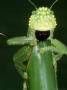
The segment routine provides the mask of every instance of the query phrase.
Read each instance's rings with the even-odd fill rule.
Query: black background
[[[12,60],[14,53],[22,46],[8,46],[6,42],[8,38],[19,36],[26,35],[28,28],[28,19],[31,14],[31,11],[35,9],[34,8],[27,0],[2,0],[2,1],[0,0],[0,32],[4,33],[7,36],[0,36],[0,90],[22,90],[22,81],[23,81],[21,77],[16,70],[14,66],[13,59]],[[56,18],[57,18],[58,25],[55,31],[54,36],[65,44],[67,45],[67,0],[60,0],[53,6],[52,10],[54,10]],[[61,60],[59,61],[58,62],[58,73],[57,71],[58,79],[58,84],[59,90],[67,90],[67,56],[63,56]],[[37,7],[41,6],[45,6],[50,7],[51,5],[54,1],[55,0],[33,0],[33,1],[37,6]]]

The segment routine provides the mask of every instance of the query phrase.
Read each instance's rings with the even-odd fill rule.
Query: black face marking
[[[50,30],[46,31],[40,31],[36,30],[35,35],[37,39],[37,40],[42,41],[46,40],[50,35]]]

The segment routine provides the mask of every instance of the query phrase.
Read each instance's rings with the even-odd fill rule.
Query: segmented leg
[[[24,80],[23,85],[23,90],[27,90],[27,85],[28,77],[27,72],[24,72],[24,77],[23,75]]]

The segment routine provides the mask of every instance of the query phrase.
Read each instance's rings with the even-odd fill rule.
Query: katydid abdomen
[[[27,70],[28,76],[28,90],[57,90],[57,81],[56,83],[57,80],[56,79],[55,72],[53,64],[52,52],[48,51],[50,50],[46,51],[48,50],[42,51],[41,48],[45,48],[44,49],[46,48],[44,46],[40,47],[42,46],[34,46],[33,49],[31,56],[29,61]]]

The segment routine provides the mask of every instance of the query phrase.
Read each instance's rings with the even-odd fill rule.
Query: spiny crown
[[[30,30],[34,31],[33,30],[45,31],[50,30],[54,30],[57,24],[56,21],[56,19],[54,15],[53,10],[52,12],[49,8],[45,7],[39,7],[39,8],[32,12],[32,14],[29,19],[29,26]]]

